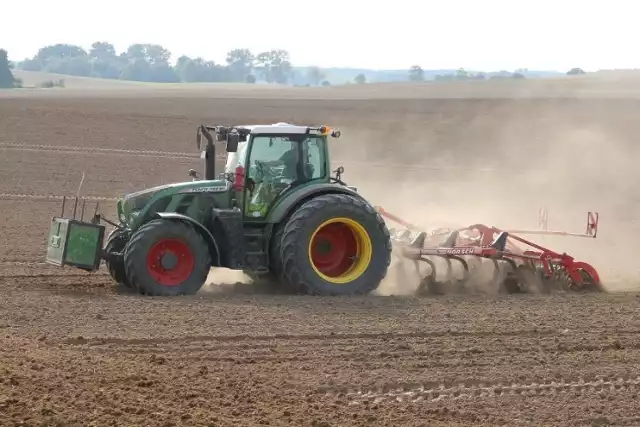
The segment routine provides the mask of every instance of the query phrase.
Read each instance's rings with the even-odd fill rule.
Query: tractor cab
[[[324,126],[317,127],[299,126],[286,123],[277,123],[272,125],[238,126],[240,133],[246,132],[246,137],[237,142],[237,151],[228,153],[224,176],[232,181],[232,187],[236,194],[236,199],[247,220],[264,220],[278,199],[289,190],[312,183],[328,182],[330,178],[330,160],[328,155],[327,136],[338,138],[341,132]]]

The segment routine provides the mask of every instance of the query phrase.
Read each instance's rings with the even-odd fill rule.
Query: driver
[[[277,166],[284,165],[281,177],[288,179],[295,180],[297,175],[297,144],[292,144],[290,149],[281,155],[278,160],[263,162],[268,166]]]
[[[279,159],[284,165],[283,174],[282,172],[283,177],[294,180],[296,179],[297,171],[297,155],[296,144],[292,144],[291,149],[285,152]]]

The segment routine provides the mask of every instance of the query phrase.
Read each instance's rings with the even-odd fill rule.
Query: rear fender
[[[158,212],[154,214],[154,219],[159,219],[181,221],[193,226],[206,240],[210,248],[210,252],[213,258],[215,266],[221,266],[221,263],[219,247],[217,242],[210,231],[202,224],[192,218],[182,214],[169,212]]]
[[[315,197],[327,194],[341,194],[350,195],[358,198],[364,200],[363,197],[351,188],[339,185],[326,183],[328,184],[322,184],[306,186],[299,189],[295,189],[278,202],[271,211],[267,218],[267,223],[276,224],[281,222],[291,214],[297,208],[307,201]]]

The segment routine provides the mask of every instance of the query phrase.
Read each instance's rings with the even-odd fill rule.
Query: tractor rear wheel
[[[123,252],[128,241],[128,233],[124,230],[116,229],[107,237],[107,241],[104,250],[108,253],[119,253]],[[117,283],[130,289],[130,284],[126,275],[123,257],[118,260],[114,260],[111,262],[108,260],[105,261],[106,266],[111,276]]]
[[[211,257],[208,245],[201,235],[192,226],[180,221],[159,219],[151,221],[141,227],[134,233],[126,247],[124,255],[125,268],[127,277],[132,286],[144,295],[170,296],[189,294],[195,294],[205,282],[211,268]]]
[[[356,197],[342,194],[329,194],[317,197],[304,203],[290,218],[284,228],[281,245],[281,252],[283,275],[291,286],[308,294],[319,295],[348,295],[369,293],[377,288],[386,275],[391,259],[391,244],[389,232],[381,216],[366,202]]]

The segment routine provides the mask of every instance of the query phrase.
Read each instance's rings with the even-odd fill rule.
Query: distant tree
[[[325,80],[320,84],[324,87],[327,87],[331,85],[331,83],[329,81]]]
[[[182,82],[208,82],[231,81],[230,71],[225,67],[216,64],[212,61],[207,61],[202,58],[190,58],[186,56],[181,56],[177,61],[176,66],[174,67],[177,74]]]
[[[319,86],[321,82],[325,77],[325,75],[321,69],[316,66],[312,66],[308,68],[307,75],[307,80],[312,83],[316,86]]]
[[[170,62],[172,52],[160,45],[138,43],[130,45],[123,53],[118,53],[113,45],[106,41],[95,41],[87,52],[79,46],[64,44],[58,44],[46,46],[40,49],[34,57],[26,59],[16,66],[20,69],[34,71],[47,71],[62,74],[152,82],[224,82],[233,81],[255,83],[257,73],[261,74],[270,83],[289,83],[294,77],[294,71],[287,51],[279,49],[263,52],[256,56],[248,49],[235,49],[228,52],[225,66],[200,58],[180,57],[174,67]]]
[[[285,50],[278,49],[260,53],[256,57],[256,67],[262,74],[265,80],[270,83],[277,83],[284,84],[288,82],[291,76],[292,66],[289,57],[289,53]]]
[[[92,68],[90,60],[86,57],[76,56],[78,57],[62,58],[52,58],[48,60],[45,70],[52,73],[80,76],[91,76]]]
[[[409,80],[412,81],[423,81],[424,79],[424,72],[423,70],[420,66],[416,65],[412,65],[409,71]]]
[[[56,44],[43,47],[37,53],[34,58],[46,66],[49,61],[68,59],[78,57],[85,57],[88,55],[86,51],[79,46],[67,44]]]
[[[365,84],[367,80],[365,75],[362,73],[359,74],[354,77],[354,82],[358,84]]]
[[[160,45],[156,44],[132,44],[127,50],[124,56],[131,61],[143,60],[150,65],[168,65],[171,56],[171,52]]]
[[[580,75],[587,74],[580,68],[573,68],[566,73],[568,75]]]
[[[89,52],[89,56],[93,59],[98,60],[103,60],[107,61],[114,60],[117,56],[117,54],[114,46],[107,42],[98,41],[93,43]]]
[[[468,72],[463,68],[459,68],[456,72],[455,75],[455,79],[458,80],[466,80],[470,77]]]
[[[516,72],[513,73],[511,77],[515,79],[524,79],[526,78],[524,74],[516,71]]]
[[[248,49],[234,49],[227,53],[226,61],[232,81],[246,81],[247,76],[252,72],[254,65],[255,58],[252,52]]]
[[[17,64],[17,68],[22,70],[29,71],[41,71],[43,68],[42,64],[37,60],[35,59],[25,59]]]
[[[148,77],[151,71],[150,64],[142,58],[137,59],[131,59],[129,63],[122,71],[119,78],[123,80],[142,81],[148,81]]]
[[[11,71],[9,64],[7,51],[3,49],[0,49],[0,88],[12,88],[16,86],[16,81]]]

